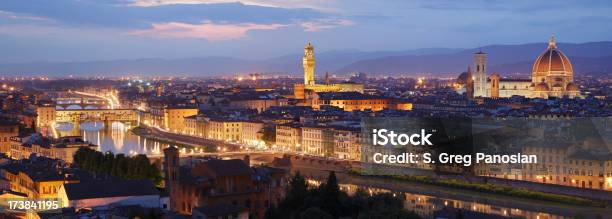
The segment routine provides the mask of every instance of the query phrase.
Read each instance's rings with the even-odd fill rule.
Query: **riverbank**
[[[366,176],[369,177],[377,177],[426,184],[453,188],[466,190],[510,196],[531,199],[583,206],[600,207],[611,207],[609,202],[595,200],[573,196],[558,194],[547,193],[538,191],[530,190],[523,188],[516,188],[508,186],[482,183],[478,182],[472,182],[456,179],[438,179],[422,176],[400,176],[395,175],[391,176]],[[348,174],[363,176],[363,175],[355,171],[349,171]]]
[[[328,160],[313,163],[317,164],[321,164],[323,168],[315,168],[321,171],[333,170],[339,173],[345,173],[354,175],[360,177],[365,177],[374,178],[374,180],[395,180],[399,182],[408,182],[431,186],[434,186],[439,189],[456,189],[465,192],[477,192],[479,197],[484,194],[493,195],[504,197],[521,198],[527,200],[538,201],[542,201],[550,203],[568,204],[572,205],[588,207],[595,207],[605,209],[610,207],[610,203],[608,202],[563,194],[557,194],[520,187],[516,187],[478,182],[463,181],[459,179],[447,178],[436,178],[405,176],[364,176],[355,172],[347,171],[345,167],[350,166],[349,162]],[[133,132],[142,136],[162,141],[166,141],[172,144],[180,144],[193,145],[200,148],[204,145],[178,141],[173,138],[160,138],[159,134],[164,134],[164,136],[171,135],[170,137],[177,135],[183,138],[198,138],[198,140],[204,140],[197,137],[181,135],[173,133],[161,132],[155,132],[155,129],[149,128],[140,128],[134,128]],[[328,169],[324,169],[329,166],[334,163],[338,165],[331,165],[338,168]],[[312,161],[306,168],[314,168]]]
[[[433,197],[437,201],[433,201],[438,205],[446,200],[458,200],[475,205],[480,204],[501,207],[513,210],[517,209],[535,212],[540,212],[572,218],[578,216],[582,216],[585,218],[597,218],[603,216],[612,215],[612,208],[606,207],[598,207],[579,205],[575,205],[550,201],[531,199],[523,197],[485,192],[452,187],[415,182],[397,179],[374,176],[355,175],[347,173],[336,173],[339,183],[355,185],[365,188],[370,188],[383,189],[395,192],[402,192]],[[291,168],[292,172],[299,171],[305,176],[324,180],[328,173],[328,171],[303,167]]]
[[[147,138],[150,139],[163,143],[171,145],[176,145],[185,146],[189,147],[196,148],[202,147],[202,145],[195,144],[187,142],[184,142],[162,137],[154,134],[150,132],[150,129],[141,127],[136,127],[132,129],[131,128],[130,132],[141,137]]]

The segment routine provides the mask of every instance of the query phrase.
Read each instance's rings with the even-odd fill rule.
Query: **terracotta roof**
[[[204,165],[211,171],[213,175],[218,176],[230,176],[249,175],[251,174],[251,170],[249,166],[241,160],[237,159],[230,160],[211,160],[201,163]]]

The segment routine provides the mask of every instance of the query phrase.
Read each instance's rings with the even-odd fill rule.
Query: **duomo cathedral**
[[[465,77],[465,86],[468,97],[488,97],[492,98],[518,96],[522,96],[530,98],[565,97],[575,98],[580,96],[580,92],[577,86],[573,82],[573,68],[570,61],[557,47],[553,37],[551,37],[548,47],[535,61],[532,68],[531,79],[512,79],[502,78],[497,74],[493,74],[487,77],[487,54],[482,52],[478,52],[474,54],[474,73],[469,67]]]

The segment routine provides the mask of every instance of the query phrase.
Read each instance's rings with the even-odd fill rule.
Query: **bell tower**
[[[171,210],[177,209],[179,205],[173,201],[178,194],[180,165],[179,160],[179,152],[177,148],[173,146],[168,147],[163,150],[164,155],[163,166],[164,169],[165,189],[170,196],[170,206],[169,206]]]
[[[488,97],[487,90],[487,77],[486,75],[487,53],[480,51],[474,54],[474,70],[475,68],[474,77],[474,96],[477,97]]]
[[[315,64],[314,53],[314,49],[310,42],[304,48],[303,64],[304,72],[304,84],[307,85],[314,85],[315,83],[314,75],[315,71],[314,72]]]

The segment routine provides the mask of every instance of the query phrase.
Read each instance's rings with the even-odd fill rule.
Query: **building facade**
[[[357,161],[361,159],[361,130],[357,128],[358,129],[352,129],[347,128],[343,129],[335,129],[334,136],[334,157],[341,159],[352,160]]]
[[[375,111],[379,111],[392,108],[391,100],[387,98],[368,95],[356,92],[320,92],[318,93],[314,93],[312,98],[312,107],[315,109],[319,109],[323,106],[332,106],[337,107],[349,112],[356,111],[354,110],[361,111],[368,110]]]
[[[334,146],[334,130],[328,127],[314,126],[303,126],[302,129],[302,145],[304,152],[312,155],[321,156],[325,156],[329,157],[333,156]]]
[[[531,78],[524,79],[508,78],[504,78],[497,74],[493,74],[487,78],[487,54],[480,51],[474,54],[474,82],[473,87],[474,93],[474,97],[489,97],[493,98],[517,96],[522,96],[530,98],[566,97],[573,98],[580,97],[580,92],[578,86],[574,84],[573,75],[573,67],[568,57],[557,48],[554,38],[551,37],[548,47],[545,51],[536,58],[532,68]]]
[[[19,123],[15,122],[9,121],[0,120],[0,153],[10,153],[11,137],[18,136],[19,132]]]
[[[343,83],[333,84],[329,83],[321,84],[315,84],[315,67],[314,48],[310,42],[304,48],[303,64],[304,72],[304,84],[294,84],[294,98],[299,99],[303,99],[307,98],[307,91],[320,92],[355,92],[364,93],[364,84],[347,83]]]
[[[170,196],[170,204],[171,210],[184,215],[190,215],[194,213],[194,209],[223,205],[238,206],[248,209],[249,218],[264,218],[265,211],[271,206],[279,203],[284,196],[285,176],[287,171],[279,169],[261,166],[257,167],[250,167],[246,161],[236,159],[232,160],[208,160],[199,162],[189,166],[179,166],[178,148],[170,147],[164,150],[164,167],[166,179],[166,189]]]
[[[276,125],[276,146],[282,148],[286,148],[292,151],[297,152],[303,152],[302,141],[302,128],[297,124],[291,123],[282,124]]]

